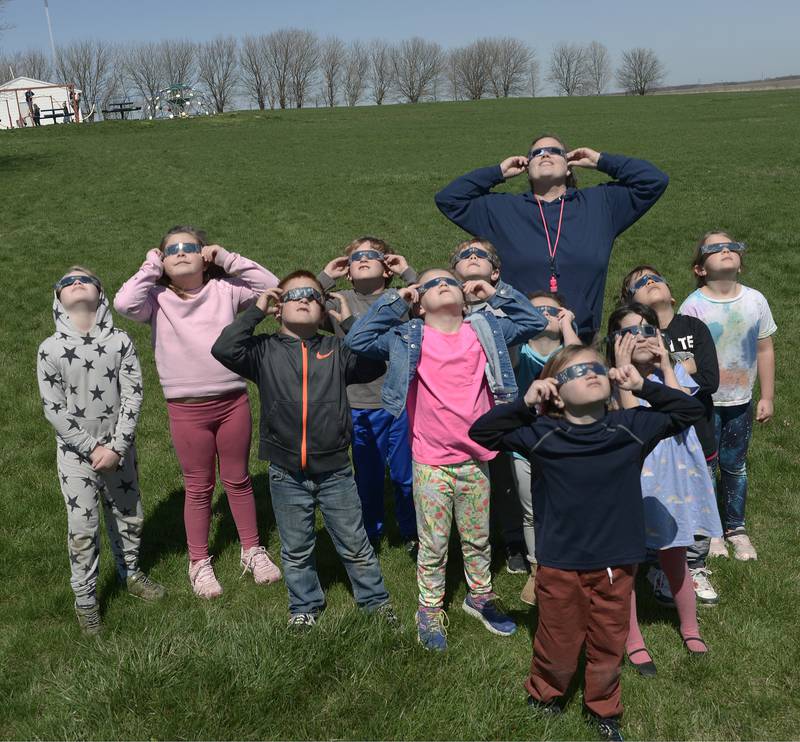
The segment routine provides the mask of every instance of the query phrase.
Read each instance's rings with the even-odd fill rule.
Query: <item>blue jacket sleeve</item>
[[[501,309],[505,316],[495,316],[500,325],[507,346],[512,346],[520,344],[541,333],[547,327],[547,322],[544,316],[535,310],[528,299],[521,293],[500,280],[497,285],[495,294],[488,301],[489,306],[495,309]]]
[[[356,353],[378,360],[388,360],[390,356],[391,344],[394,334],[389,330],[404,324],[403,319],[408,310],[408,305],[399,295],[396,290],[389,289],[351,327],[344,341],[346,346]]]
[[[598,165],[598,169],[613,178],[615,182],[600,185],[610,211],[614,236],[618,235],[634,223],[657,201],[667,188],[669,180],[667,175],[649,162],[620,155],[602,153]]]
[[[435,195],[435,202],[440,211],[452,222],[471,234],[488,238],[492,233],[490,201],[493,198],[500,198],[503,194],[492,194],[490,189],[504,181],[499,164],[474,170],[456,179]]]

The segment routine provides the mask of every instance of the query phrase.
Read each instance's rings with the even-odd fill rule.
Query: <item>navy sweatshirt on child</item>
[[[687,428],[704,415],[703,404],[681,391],[645,380],[641,391],[634,393],[652,406],[610,411],[601,421],[582,425],[573,424],[562,418],[539,416],[520,397],[514,403],[496,406],[476,421],[468,432],[472,439],[491,450],[517,452],[531,461],[537,562],[543,566],[566,570],[592,570],[641,563],[646,557],[643,506],[640,479],[643,461],[659,441]]]

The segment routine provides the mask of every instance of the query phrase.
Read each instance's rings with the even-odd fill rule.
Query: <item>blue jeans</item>
[[[752,401],[746,404],[730,407],[714,407],[715,427],[719,453],[719,467],[721,472],[719,493],[723,504],[723,525],[726,535],[736,531],[744,532],[748,480],[746,466],[746,458],[752,433]]]
[[[395,516],[401,536],[404,540],[416,539],[416,520],[412,490],[412,477],[411,456],[407,415],[405,409],[397,420],[385,409],[352,409],[353,432],[352,449],[356,485],[361,503],[365,528],[370,539],[380,538],[384,529],[384,491],[385,471],[388,463],[390,477],[394,486]]]
[[[363,525],[360,502],[350,467],[317,475],[308,475],[303,472],[291,472],[270,464],[269,471],[271,499],[281,541],[281,553],[284,576],[289,595],[290,614],[319,612],[325,605],[324,595],[318,578],[315,555],[315,511],[318,502],[328,532],[348,574],[355,599],[359,606],[368,610],[374,610],[389,600],[378,562]]]

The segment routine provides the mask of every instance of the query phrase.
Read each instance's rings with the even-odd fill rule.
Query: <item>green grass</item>
[[[100,585],[107,632],[98,642],[77,634],[68,579],[64,509],[55,477],[53,433],[41,415],[34,370],[37,343],[52,332],[50,287],[66,266],[79,261],[97,270],[113,294],[170,225],[187,222],[205,226],[213,240],[258,260],[278,274],[300,266],[318,270],[352,238],[365,232],[384,236],[418,268],[441,263],[461,234],[434,208],[433,193],[457,174],[523,152],[534,132],[559,131],[569,144],[647,157],[671,174],[671,186],[651,212],[617,241],[609,276],[607,308],[624,272],[641,260],[662,268],[680,301],[692,289],[689,258],[695,237],[711,227],[727,228],[751,245],[744,281],[767,294],[778,324],[776,413],[773,422],[756,430],[750,457],[751,484],[748,523],[761,559],[756,563],[715,562],[713,568],[722,603],[699,617],[712,654],[694,663],[682,649],[674,612],[659,607],[642,590],[640,618],[660,673],[649,683],[624,669],[625,728],[629,739],[796,739],[800,725],[797,636],[800,612],[797,482],[799,478],[797,415],[800,398],[791,356],[798,347],[797,305],[800,250],[796,143],[799,91],[643,98],[547,99],[231,114],[193,121],[125,122],[0,132],[2,287],[0,597],[0,738],[217,738],[592,739],[580,716],[579,689],[563,719],[546,724],[527,715],[522,687],[535,620],[517,600],[523,579],[498,571],[495,586],[527,628],[508,640],[492,637],[457,608],[465,592],[457,555],[452,559],[450,649],[444,657],[427,655],[415,643],[412,618],[416,600],[414,569],[393,535],[380,553],[386,580],[406,626],[399,640],[356,611],[327,535],[320,534],[320,563],[330,605],[316,631],[304,640],[285,634],[286,596],[283,584],[265,589],[238,578],[238,543],[224,496],[216,501],[211,540],[225,594],[212,604],[194,599],[187,583],[180,472],[173,454],[147,328],[119,319],[135,340],[144,366],[146,393],[138,435],[145,514],[143,565],[171,591],[163,605],[146,606],[117,591],[106,545]],[[280,549],[266,488],[266,464],[252,459],[262,538],[274,554]],[[583,184],[598,182],[600,175],[580,173]],[[506,187],[522,191],[519,178]]]

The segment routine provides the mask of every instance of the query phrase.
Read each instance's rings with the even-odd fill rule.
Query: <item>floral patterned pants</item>
[[[417,571],[420,605],[437,608],[443,606],[445,591],[445,578],[449,539],[454,516],[460,539],[466,580],[470,593],[476,596],[491,593],[492,589],[490,568],[489,521],[490,486],[487,463],[471,460],[458,464],[435,466],[413,462],[413,494],[416,513],[419,544]]]

